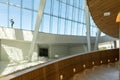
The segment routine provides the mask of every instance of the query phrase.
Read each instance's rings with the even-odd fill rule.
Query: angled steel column
[[[28,60],[31,61],[31,60],[33,53],[35,45],[35,44],[37,37],[38,31],[39,33],[40,23],[41,23],[44,10],[45,4],[46,4],[46,0],[40,0],[40,4],[37,16],[35,27],[35,29],[33,33],[33,37],[32,42],[30,48],[28,56],[29,54],[28,58],[29,56]]]
[[[87,39],[88,51],[89,53],[91,51],[91,47],[90,34],[90,15],[89,10],[87,4],[87,0],[85,0],[85,10],[86,22],[87,31],[86,36],[87,34]]]
[[[98,28],[98,31],[96,35],[96,39],[94,47],[94,50],[98,50],[98,44],[101,33],[101,32]]]

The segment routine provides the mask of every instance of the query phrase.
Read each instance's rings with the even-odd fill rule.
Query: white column
[[[35,27],[35,29],[33,33],[33,37],[32,42],[30,48],[28,56],[29,54],[28,58],[29,56],[29,60],[30,62],[34,51],[34,50],[37,37],[37,35],[39,31],[40,26],[42,19],[43,14],[46,1],[47,0],[40,0],[40,4],[37,16]]]
[[[88,51],[89,53],[91,51],[91,47],[90,34],[90,15],[88,7],[86,2],[88,1],[85,0],[85,10],[86,22],[87,34],[86,32],[87,38]]]
[[[98,43],[100,38],[101,32],[98,28],[98,31],[96,35],[96,39],[94,47],[94,50],[98,50]]]

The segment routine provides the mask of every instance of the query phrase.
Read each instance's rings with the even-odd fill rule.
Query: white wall
[[[87,46],[83,44],[86,44],[87,40],[88,39],[84,36],[77,36],[63,35],[51,34],[43,33],[39,33],[37,39],[35,48],[34,55],[33,59],[36,60],[37,60],[38,51],[38,47],[37,44],[44,46],[45,46],[46,44],[49,49],[49,56],[50,58],[54,58],[56,56],[60,57],[67,56],[67,55],[76,53],[85,52],[87,51]],[[7,61],[12,58],[17,58],[18,54],[20,57],[22,54],[22,57],[17,59],[18,60],[26,59],[26,57],[28,54],[29,49],[30,45],[31,40],[32,42],[33,35],[32,31],[22,30],[10,28],[4,28],[0,27],[0,31],[1,47],[0,49],[1,53],[1,59],[5,61]],[[109,40],[113,40],[112,38],[108,37],[102,37],[99,42],[101,42]],[[95,37],[91,37],[91,43],[94,43],[95,41]],[[15,54],[13,55],[15,56],[9,56],[9,57],[8,59],[8,54],[11,55]]]
[[[0,40],[0,61],[1,59],[1,38]]]
[[[80,53],[87,52],[87,45],[83,44],[78,44],[80,45],[74,45],[69,47],[69,53],[72,54]]]
[[[117,40],[116,45],[118,49],[120,46],[120,40]]]
[[[28,42],[24,42],[12,40],[8,40],[2,39],[1,42],[1,47],[2,45],[1,50],[1,60],[4,61],[8,61],[13,60],[14,62],[14,60],[18,61],[23,60],[27,58],[30,46],[30,43]],[[36,44],[35,49],[33,55],[33,59],[32,57],[33,61],[34,61],[38,59],[38,52],[39,54],[38,50],[39,51],[38,49],[39,47],[44,48],[48,48],[49,52],[48,51],[49,58],[58,58],[66,56],[77,53],[81,53],[82,51],[82,53],[87,51],[87,47],[86,45],[78,44],[80,45],[76,44],[72,45],[73,44],[69,44],[63,45],[65,44],[59,44],[55,45],[54,43],[54,45],[48,44],[49,45],[44,44],[40,45],[40,43],[38,47],[38,44]]]
[[[2,41],[1,39],[1,60],[6,61],[14,60],[19,61],[23,60],[27,58],[29,49],[30,47],[30,43],[26,42],[15,41],[11,40],[7,40],[3,39]],[[34,56],[38,56],[37,55],[36,53],[38,53],[37,50],[38,52],[37,48],[37,44],[34,52]],[[34,58],[35,61],[35,57]]]
[[[49,57],[52,58],[58,58],[69,55],[68,48],[69,47],[62,45],[64,46],[60,45],[53,45],[49,47]]]
[[[39,33],[37,39],[36,43],[43,44],[51,44],[66,43],[77,43],[86,44],[87,40],[88,39],[84,36],[78,36],[64,35],[53,34],[43,33]],[[32,41],[33,35],[32,31],[24,30],[17,29],[11,28],[0,27],[0,39],[8,39],[20,41]],[[99,42],[109,41],[111,40],[115,40],[117,39],[107,36],[101,38],[100,37]],[[91,43],[94,43],[95,42],[95,38],[97,37],[91,37]]]
[[[73,54],[82,53],[80,54],[88,52],[87,49],[87,47],[88,49],[87,44],[75,44],[77,45],[73,45],[69,46],[69,53],[71,54]],[[91,51],[95,50],[94,49],[94,44],[91,44]]]

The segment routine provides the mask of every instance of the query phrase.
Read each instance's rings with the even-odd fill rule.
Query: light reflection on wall
[[[5,39],[18,40],[31,41],[32,41],[33,36],[32,31],[20,30],[19,30],[12,28],[6,28],[0,27],[0,37],[1,39]]]
[[[38,53],[37,52],[33,52],[32,59],[32,61],[37,61],[38,59]]]
[[[24,40],[27,41],[32,41],[33,35],[31,31],[23,31]]]
[[[8,56],[8,58],[10,61],[11,62],[20,63],[18,62],[24,60],[23,55],[23,54],[22,50],[18,48],[5,45],[2,45],[2,46],[6,52]]]
[[[14,29],[6,28],[0,28],[0,38],[11,39],[16,39],[15,34],[15,30]]]

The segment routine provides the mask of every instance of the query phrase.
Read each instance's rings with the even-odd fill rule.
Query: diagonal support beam
[[[86,22],[87,34],[86,32],[87,38],[87,40],[88,52],[92,51],[91,50],[91,46],[90,33],[90,15],[89,10],[87,5],[87,1],[85,0],[85,10]]]
[[[37,16],[35,27],[35,29],[33,33],[33,37],[32,41],[29,52],[28,57],[29,57],[28,59],[30,62],[34,51],[36,41],[39,30],[42,19],[43,14],[45,5],[46,4],[46,0],[40,0],[40,4]]]
[[[101,32],[98,28],[98,31],[96,35],[96,39],[94,47],[94,50],[98,50],[98,43],[100,38]]]

